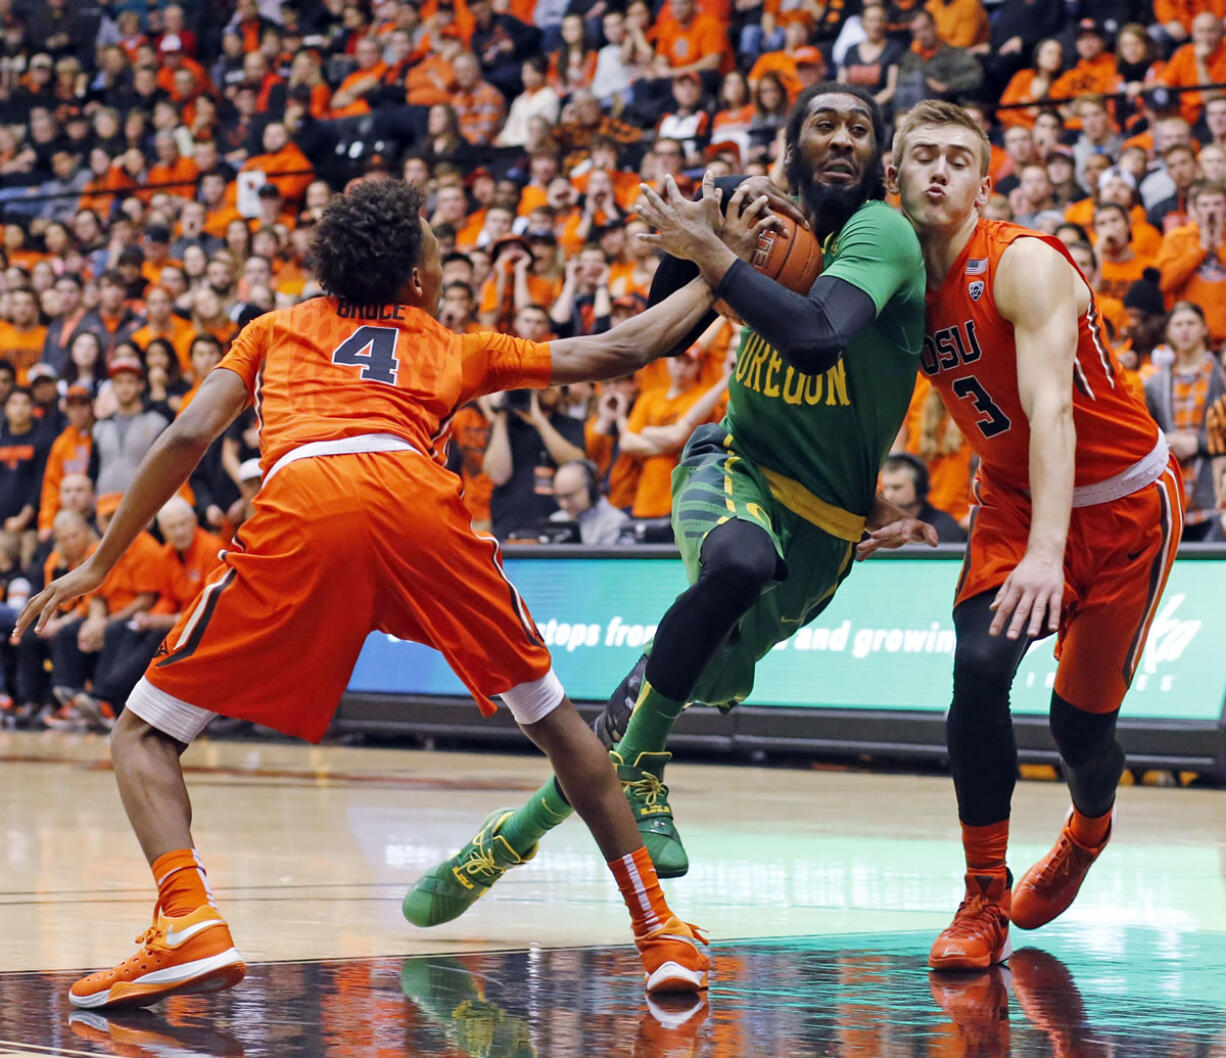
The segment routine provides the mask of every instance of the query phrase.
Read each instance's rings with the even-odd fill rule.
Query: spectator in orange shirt
[[[148,171],[147,178],[150,184],[172,184],[159,190],[181,199],[190,199],[194,197],[199,171],[193,159],[181,156],[173,132],[163,129],[154,136],[154,145],[157,161]]]
[[[436,104],[449,102],[456,87],[456,82],[453,63],[465,48],[457,30],[451,29],[442,32],[438,37],[431,52],[415,65],[409,68],[405,83],[406,91],[406,102],[414,106],[432,106]]]
[[[965,49],[988,42],[988,17],[981,0],[927,0],[925,7],[936,21],[937,35],[949,46]]]
[[[38,534],[40,542],[51,538],[53,521],[63,504],[63,488],[70,479],[83,477],[88,470],[92,448],[92,427],[94,422],[92,396],[88,388],[70,384],[64,399],[68,425],[52,443],[44,469],[38,517]],[[90,493],[92,505],[92,484]]]
[[[1141,278],[1146,268],[1153,264],[1152,259],[1139,256],[1133,249],[1131,224],[1127,209],[1119,204],[1104,202],[1099,205],[1094,214],[1094,231],[1101,275],[1098,293],[1122,301],[1132,284]]]
[[[28,369],[41,360],[48,328],[39,324],[39,305],[37,295],[31,289],[16,289],[9,293],[9,320],[0,320],[0,349],[5,359],[12,363],[16,370],[17,385],[26,385]]]
[[[1154,0],[1153,13],[1156,24],[1155,28],[1165,40],[1176,45],[1185,43],[1191,34],[1195,15],[1207,10],[1226,18],[1226,2],[1222,0]]]
[[[1155,264],[1161,274],[1161,288],[1169,306],[1178,301],[1191,301],[1203,308],[1212,343],[1219,346],[1226,338],[1226,186],[1202,181],[1194,184],[1189,194],[1189,207],[1193,220],[1191,224],[1173,230],[1165,235]]]
[[[221,539],[199,527],[195,513],[185,500],[175,496],[157,513],[158,528],[166,542],[151,554],[151,570],[157,590],[156,605],[133,613],[130,620],[108,620],[96,666],[93,693],[77,692],[70,701],[76,711],[109,729],[164,638],[220,565]]]
[[[1035,46],[1033,63],[1031,67],[1020,70],[1012,76],[1000,99],[1002,105],[1041,100],[1049,97],[1053,86],[1060,76],[1064,65],[1063,47],[1058,39],[1049,37],[1042,40]],[[998,110],[998,119],[1005,128],[1017,125],[1033,126],[1040,113],[1039,105],[1025,108]]]
[[[173,301],[169,292],[161,285],[153,285],[146,292],[146,323],[132,334],[132,338],[143,350],[154,338],[164,338],[170,342],[178,357],[181,369],[186,373],[191,370],[190,350],[195,331],[191,323],[173,313]]]
[[[294,208],[299,204],[306,189],[314,180],[313,166],[291,139],[285,125],[274,121],[265,126],[262,139],[264,153],[250,158],[242,165],[242,171],[264,171],[269,181],[278,186],[286,203]]]
[[[1082,18],[1076,27],[1076,48],[1079,58],[1075,66],[1060,76],[1052,85],[1050,94],[1053,99],[1072,99],[1085,95],[1104,95],[1115,91],[1119,83],[1119,76],[1115,56],[1106,50],[1106,43],[1103,31],[1092,18]]]
[[[671,508],[671,475],[679,460],[679,454],[693,430],[703,423],[714,420],[714,409],[729,385],[727,371],[716,385],[704,391],[699,384],[700,358],[688,353],[666,360],[670,386],[643,393],[635,404],[619,437],[620,452],[640,461],[641,468],[631,513],[634,518],[663,518],[669,515]]]
[[[157,598],[162,580],[159,544],[147,533],[141,533],[113,568],[96,592],[88,598],[85,617],[65,624],[56,636],[52,650],[52,691],[63,708],[56,714],[56,720],[72,723],[74,712],[103,729],[110,727],[101,716],[91,716],[74,697],[82,693],[95,668],[105,640],[115,625],[121,628],[137,614],[150,609]],[[99,531],[104,533],[122,497],[118,492],[99,496],[96,506]]]
[[[387,68],[381,59],[379,44],[372,36],[358,39],[355,50],[358,67],[344,79],[332,97],[330,118],[356,117],[370,113],[371,108],[366,98],[380,88],[382,78]]]
[[[1174,54],[1159,78],[1161,83],[1174,87],[1182,87],[1226,82],[1226,43],[1223,39],[1223,22],[1220,16],[1207,10],[1196,15],[1192,22],[1191,42],[1183,45]],[[1190,125],[1196,125],[1206,98],[1206,92],[1183,92],[1180,97],[1181,113]]]
[[[478,146],[492,143],[501,127],[506,114],[506,102],[501,92],[481,77],[481,69],[477,59],[471,52],[462,52],[453,62],[457,86],[451,102],[459,118],[460,131],[467,142]]]

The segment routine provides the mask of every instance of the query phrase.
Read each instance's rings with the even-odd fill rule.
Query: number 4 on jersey
[[[397,382],[399,363],[396,353],[396,346],[400,331],[395,328],[364,325],[360,327],[332,353],[332,362],[339,365],[362,367],[361,379],[393,385]]]

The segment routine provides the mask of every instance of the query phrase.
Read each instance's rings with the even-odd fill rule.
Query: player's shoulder
[[[845,243],[855,240],[858,246],[878,247],[883,256],[894,257],[901,253],[912,254],[918,257],[922,254],[918,238],[909,221],[899,212],[885,202],[878,200],[870,200],[862,205],[847,221],[839,233],[836,242]]]

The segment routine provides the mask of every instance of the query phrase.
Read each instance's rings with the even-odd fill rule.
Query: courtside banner
[[[787,707],[945,710],[950,698],[954,633],[950,610],[961,559],[950,557],[877,557],[857,566],[826,611],[761,661],[750,705]],[[626,557],[507,558],[505,570],[524,597],[553,655],[555,668],[571,698],[603,701],[634,663],[672,600],[686,585],[679,559]],[[1226,693],[1226,558],[1180,558],[1175,565],[1124,710],[1128,717],[1217,722]],[[376,634],[367,641],[349,686],[351,692],[468,697],[436,651]],[[1047,713],[1055,670],[1054,637],[1035,644],[1026,655],[1013,688],[1013,708],[1021,713]]]

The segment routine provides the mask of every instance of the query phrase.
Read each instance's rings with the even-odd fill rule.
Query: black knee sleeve
[[[702,545],[700,573],[695,583],[677,598],[659,624],[647,664],[646,679],[662,694],[680,701],[688,699],[703,670],[729,633],[780,571],[779,561],[769,534],[753,525],[735,518],[711,531]]]
[[[946,724],[948,750],[961,821],[970,826],[982,826],[1007,820],[1017,772],[1017,754],[1009,703],[1010,686],[1029,641],[987,634],[993,615],[990,606],[994,593],[989,591],[964,602],[954,612],[956,636],[953,696]]]
[[[1103,714],[1090,713],[1078,708],[1053,693],[1050,711],[1051,731],[1060,753],[1074,805],[1086,816],[1095,817],[1105,815],[1112,807],[1125,764],[1125,753],[1116,738],[1118,710]]]

